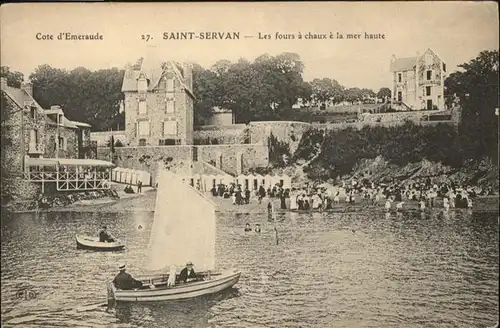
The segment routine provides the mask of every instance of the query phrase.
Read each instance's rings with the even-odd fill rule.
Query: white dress
[[[292,194],[291,196],[290,194],[290,209],[296,209],[298,208],[297,203],[297,196],[296,194]]]

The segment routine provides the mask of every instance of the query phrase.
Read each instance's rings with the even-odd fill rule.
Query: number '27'
[[[141,37],[141,39],[146,41],[146,42],[150,40],[151,39],[153,38],[148,34],[142,34]]]

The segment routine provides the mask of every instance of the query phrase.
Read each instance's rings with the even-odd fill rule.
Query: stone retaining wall
[[[303,134],[311,128],[311,124],[303,122],[285,121],[263,121],[259,122],[249,122],[251,141],[254,144],[259,143],[267,145],[268,138],[271,132],[279,141],[283,141],[289,143],[290,147],[290,152],[293,154],[297,148]]]
[[[125,131],[107,131],[103,132],[91,132],[91,140],[97,142],[97,146],[100,147],[106,147],[108,142],[110,139],[112,135],[113,135],[115,143],[119,140],[125,145],[127,144],[127,139],[125,133]]]
[[[194,132],[194,144],[231,144],[244,143],[245,139],[245,130],[247,126],[244,124],[234,124],[236,125],[220,126],[202,126],[197,128]]]
[[[266,167],[269,163],[269,155],[267,145],[259,144],[234,144],[230,145],[211,145],[197,146],[198,150],[198,158],[213,165],[218,168],[228,173],[235,175],[251,168],[262,167]]]
[[[162,161],[181,166],[186,164],[190,164],[193,158],[193,154],[197,152],[198,159],[207,162],[224,171],[231,174],[238,174],[250,168],[263,167],[267,166],[269,162],[268,149],[267,145],[259,144],[225,144],[227,145],[171,146],[133,147],[115,147],[114,163],[119,167],[146,171],[150,173],[154,180],[156,176],[157,162]],[[112,161],[109,147],[102,147],[97,150],[98,155],[98,159]]]

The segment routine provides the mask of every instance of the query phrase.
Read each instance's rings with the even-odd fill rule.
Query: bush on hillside
[[[294,160],[309,159],[317,153],[316,149],[318,144],[322,144],[322,151],[315,164],[331,170],[333,176],[348,174],[360,159],[373,159],[380,155],[390,163],[401,166],[422,161],[426,159],[432,162],[439,162],[452,167],[459,167],[462,163],[462,155],[460,139],[454,127],[447,124],[438,124],[434,126],[422,127],[409,122],[403,125],[389,128],[383,127],[373,127],[367,126],[360,130],[351,128],[340,130],[332,130],[325,133],[321,130],[311,130],[305,133],[299,144]]]

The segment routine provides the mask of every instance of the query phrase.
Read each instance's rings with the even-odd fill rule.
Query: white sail
[[[159,175],[154,220],[152,228],[149,249],[150,247],[149,269],[156,270],[174,266],[181,269],[188,261],[193,262],[196,271],[214,270],[215,264],[215,205],[188,184],[183,182],[177,175],[169,171],[161,171]]]

